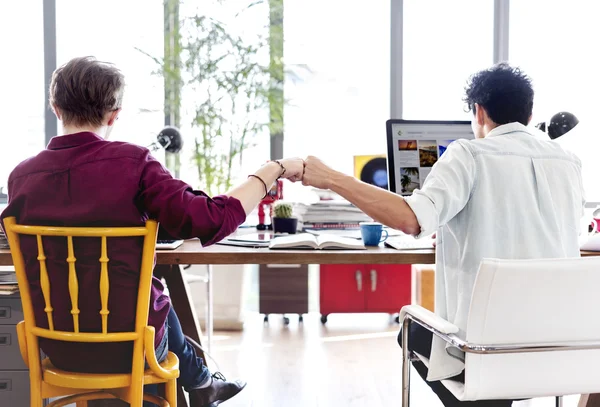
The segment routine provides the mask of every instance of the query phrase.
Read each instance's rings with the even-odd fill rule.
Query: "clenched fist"
[[[300,158],[291,158],[279,160],[282,166],[286,169],[285,173],[280,177],[286,179],[293,182],[301,181],[303,177],[304,167],[304,161]]]
[[[331,187],[332,181],[339,173],[329,167],[316,157],[312,156],[308,156],[305,161],[305,164],[303,180],[303,185],[316,187],[322,189],[330,189]]]

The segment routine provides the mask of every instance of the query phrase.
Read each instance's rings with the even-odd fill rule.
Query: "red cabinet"
[[[355,313],[364,312],[366,307],[366,302],[364,292],[365,280],[364,265],[320,265],[320,312],[324,315],[331,313]]]
[[[401,307],[411,303],[411,265],[320,265],[320,310],[322,322],[326,322],[328,313],[351,313],[380,312],[394,314],[398,313]]]

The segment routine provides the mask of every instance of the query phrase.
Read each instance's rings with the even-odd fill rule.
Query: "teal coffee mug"
[[[383,229],[383,225],[379,223],[375,222],[361,222],[360,225],[361,234],[363,242],[366,246],[377,246],[388,238],[388,231]]]

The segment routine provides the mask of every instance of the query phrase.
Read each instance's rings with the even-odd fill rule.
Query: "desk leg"
[[[179,318],[184,334],[201,344],[200,336],[201,332],[188,284],[185,281],[183,277],[183,271],[179,265],[157,265],[155,269],[155,274],[165,279],[166,284],[168,288],[172,304]],[[178,388],[178,407],[187,407],[187,403],[184,397],[184,393],[180,385]],[[200,351],[198,355],[207,363],[204,353]]]
[[[213,291],[212,287],[213,269],[213,265],[207,265],[207,280],[206,284],[207,292],[207,314],[206,323],[207,345],[207,351],[211,354],[211,347],[212,343],[214,315],[213,312]]]
[[[179,318],[184,334],[201,344],[201,331],[189,288],[183,277],[183,270],[177,265],[167,266],[169,270],[162,269],[166,266],[157,266],[156,269],[161,268],[160,275],[165,279],[169,292],[172,304]],[[204,359],[204,354],[198,355]]]

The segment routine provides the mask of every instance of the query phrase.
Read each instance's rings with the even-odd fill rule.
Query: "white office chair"
[[[600,269],[600,256],[587,258],[530,260],[503,260],[485,259],[481,263],[473,291],[465,337],[458,337],[459,328],[422,307],[413,305],[403,307],[399,316],[403,326],[402,347],[403,351],[402,406],[409,407],[410,365],[411,355],[407,347],[410,324],[417,323],[466,353],[465,364],[465,384],[447,380],[441,381],[460,401],[495,399],[522,399],[555,396],[558,407],[562,404],[562,395],[596,393],[600,392]]]

